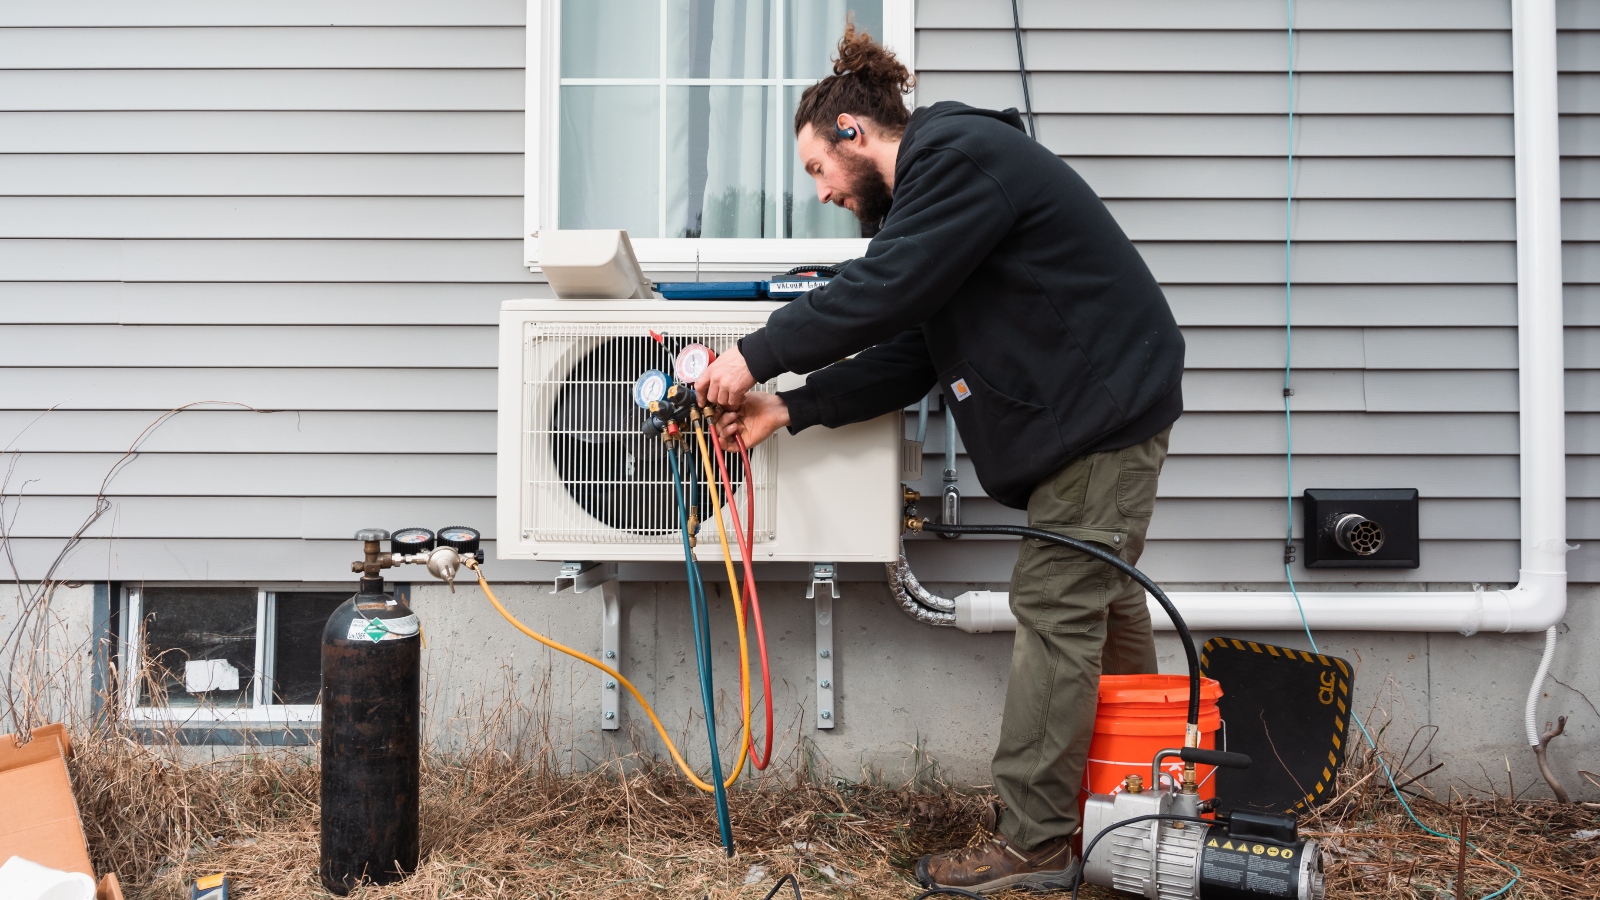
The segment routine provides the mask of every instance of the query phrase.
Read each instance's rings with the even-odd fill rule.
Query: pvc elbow
[[[1565,571],[1537,572],[1524,569],[1519,572],[1519,583],[1511,588],[1484,594],[1480,628],[1487,631],[1504,632],[1538,632],[1558,624],[1566,613],[1568,580]]]

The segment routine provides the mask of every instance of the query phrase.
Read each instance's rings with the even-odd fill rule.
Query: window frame
[[[527,0],[525,99],[524,265],[533,272],[540,272],[538,236],[543,223],[556,223],[558,196],[559,49],[561,0]],[[863,255],[869,240],[862,238],[629,238],[643,269],[667,272],[746,272],[785,268],[806,263],[835,261]],[[915,0],[883,0],[883,35],[877,37],[915,74]],[[906,96],[907,106],[914,106],[915,93]],[[777,92],[781,105],[784,91]]]
[[[276,704],[270,702],[276,642],[276,603],[278,594],[347,592],[355,593],[348,583],[250,583],[153,581],[121,584],[119,602],[120,626],[117,642],[119,669],[123,674],[118,697],[122,718],[132,722],[177,725],[226,725],[253,726],[316,725],[320,723],[320,704]],[[235,708],[150,706],[140,706],[140,680],[134,676],[142,667],[142,593],[145,588],[182,587],[242,587],[255,587],[257,594],[257,614],[254,665],[255,674],[250,680],[250,705]]]

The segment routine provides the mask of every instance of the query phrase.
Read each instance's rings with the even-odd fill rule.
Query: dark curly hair
[[[873,40],[871,34],[857,31],[852,17],[838,45],[838,55],[833,64],[833,74],[806,88],[796,109],[793,127],[797,136],[808,122],[817,134],[832,144],[839,140],[834,128],[838,115],[847,114],[869,120],[881,132],[892,138],[899,138],[910,117],[902,97],[910,92],[915,82],[914,76],[891,52]]]

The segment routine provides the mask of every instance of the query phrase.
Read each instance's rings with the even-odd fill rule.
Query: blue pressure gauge
[[[656,369],[650,369],[641,374],[633,386],[633,399],[636,405],[642,409],[648,409],[651,402],[662,400],[666,395],[669,384],[669,380],[666,374]]]

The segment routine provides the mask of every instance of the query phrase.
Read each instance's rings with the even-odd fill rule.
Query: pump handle
[[[1182,748],[1178,754],[1182,761],[1220,767],[1243,769],[1251,767],[1252,761],[1251,757],[1242,753],[1196,748]]]

